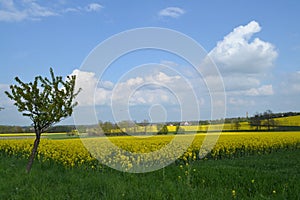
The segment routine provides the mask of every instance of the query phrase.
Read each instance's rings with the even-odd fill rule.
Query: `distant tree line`
[[[7,126],[1,125],[0,128],[0,133],[24,133],[25,131],[25,129],[19,126]]]
[[[50,127],[47,131],[47,133],[58,133],[71,132],[73,132],[71,131],[76,129],[75,125],[58,125],[60,126],[56,126]]]
[[[34,132],[34,128],[30,126],[12,126],[0,125],[0,133],[32,133]],[[58,125],[60,126],[55,126],[51,127],[46,131],[49,133],[55,133],[62,132],[62,133],[66,132],[70,132],[77,128],[73,125]]]
[[[252,117],[250,119],[250,125],[257,128],[255,129],[257,130],[261,130],[262,127],[267,127],[267,130],[270,131],[272,127],[272,129],[274,129],[276,125],[276,123],[274,119],[275,117],[274,112],[273,114],[271,110],[268,110],[263,113],[257,113]]]
[[[88,133],[89,136],[97,136],[101,135],[114,136],[119,136],[128,135],[127,133],[140,135],[145,134],[150,134],[147,128],[152,125],[156,125],[159,131],[157,134],[163,135],[169,133],[166,124],[176,126],[176,131],[173,133],[183,134],[184,132],[182,127],[181,122],[175,121],[169,121],[171,122],[153,124],[145,120],[141,122],[123,121],[118,123],[114,123],[107,121],[105,122],[99,121],[98,125],[82,125],[78,126],[72,125],[59,125],[50,127],[47,131],[49,133],[71,133],[76,129],[81,133]],[[234,131],[239,131],[241,127],[241,122],[249,122],[250,126],[255,130],[259,131],[263,129],[266,130],[279,130],[279,128],[284,128],[279,124],[275,122],[274,118],[295,116],[300,114],[299,112],[273,113],[270,109],[262,113],[256,113],[251,117],[226,118],[223,123],[231,123],[232,129]],[[34,132],[34,128],[30,126],[10,126],[0,125],[0,133],[30,133]],[[202,120],[200,121],[189,121],[189,125],[202,125],[215,124],[220,123],[220,120]],[[144,131],[137,131],[137,126],[144,127]]]
[[[270,110],[266,110],[265,112],[261,113],[257,113],[252,117],[250,118],[249,122],[252,127],[255,127],[256,130],[260,130],[263,128],[261,127],[266,127],[268,131],[277,129],[284,127],[274,120],[275,118],[286,117],[295,116],[300,114],[299,112],[294,112],[278,113],[274,113]]]

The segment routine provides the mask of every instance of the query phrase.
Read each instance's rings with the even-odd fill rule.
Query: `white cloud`
[[[29,8],[27,10],[28,15],[34,17],[40,17],[55,16],[59,14],[55,12],[50,10],[50,8],[43,7],[36,3],[35,2],[31,2]]]
[[[162,72],[158,72],[151,75],[145,75],[144,77],[140,77],[140,76],[128,79],[128,80],[117,83],[112,92],[112,98],[114,102],[121,104],[125,104],[130,103],[130,105],[147,104],[151,104],[168,103],[172,104],[176,103],[174,96],[170,90],[171,85],[182,85],[178,84],[182,81],[179,76],[170,76]]]
[[[255,102],[252,100],[247,100],[239,98],[235,98],[231,97],[228,102],[232,105],[237,106],[243,106],[248,105],[246,106],[251,106],[255,105]]]
[[[15,21],[21,21],[25,19],[26,17],[27,19],[27,14],[25,12],[13,11],[8,11],[0,10],[0,21],[4,21],[8,22]]]
[[[263,41],[255,37],[253,41],[250,40],[253,34],[257,33],[261,31],[261,27],[255,20],[244,26],[240,26],[236,28],[230,33],[221,41],[217,43],[217,45],[208,55],[215,61],[217,65],[223,73],[250,73],[254,74],[263,72],[272,67],[275,60],[278,54],[274,46],[270,43]]]
[[[161,83],[168,83],[172,82],[176,80],[179,80],[180,78],[180,76],[173,76],[171,77],[162,72],[159,72],[156,76],[155,74],[154,80]]]
[[[258,88],[252,88],[246,91],[245,94],[249,96],[266,96],[273,95],[274,93],[272,85],[264,85]]]
[[[103,6],[97,3],[91,3],[83,7],[77,6],[79,7],[72,7],[55,9],[48,6],[44,6],[34,0],[24,0],[20,2],[19,1],[9,0],[0,0],[0,21],[12,22],[16,22],[26,20],[40,20],[45,17],[56,16],[58,16],[64,13],[73,12],[91,12],[98,11],[103,8]]]
[[[103,82],[100,83],[100,86],[98,86],[98,80],[93,72],[85,72],[78,70],[74,70],[72,74],[70,75],[76,75],[76,81],[75,88],[77,91],[80,87],[82,90],[77,97],[76,100],[78,102],[79,106],[92,105],[101,105],[108,104],[110,100],[111,90],[106,88],[109,84],[110,88],[113,84],[107,81]]]
[[[101,85],[99,86],[107,89],[111,89],[115,86],[114,85],[112,82],[108,81],[102,81],[97,85]]]
[[[184,14],[185,12],[186,11],[181,8],[177,7],[168,7],[164,9],[159,12],[158,15],[164,17],[168,17],[177,18]]]
[[[179,66],[178,63],[168,60],[163,60],[160,62],[163,66],[164,65],[171,67],[175,67]]]
[[[5,21],[9,22],[16,21],[21,21],[27,19],[35,20],[39,20],[42,17],[55,16],[59,15],[58,13],[54,11],[50,8],[41,6],[33,0],[23,1],[21,3],[17,4],[12,0],[1,0],[0,3],[2,5],[2,9],[0,11],[0,21]]]
[[[67,8],[63,10],[64,13],[73,12],[79,12],[80,10],[80,8]]]
[[[112,100],[114,104],[146,105],[165,103],[170,105],[178,103],[178,95],[181,101],[190,101],[188,96],[186,93],[187,87],[183,87],[184,80],[175,75],[173,77],[162,72],[158,72],[151,75],[139,76],[127,79],[128,80],[122,80],[115,84],[109,81],[101,81],[99,84],[97,78],[93,72],[86,72],[75,69],[71,75],[76,75],[76,89],[83,88],[76,99],[80,106],[91,105],[111,105]]]
[[[134,91],[130,97],[129,102],[130,105],[149,105],[166,103],[167,104],[176,104],[176,98],[175,100],[174,96],[170,95],[169,91],[165,90],[161,88],[158,88],[154,90],[143,88],[145,89]]]
[[[207,77],[207,80],[212,80],[213,83],[214,78],[210,74],[210,70],[213,64],[205,64],[209,62],[209,57],[213,60],[220,71],[223,78],[224,83],[227,95],[230,97],[242,95],[251,96],[259,96],[274,95],[273,85],[269,84],[262,85],[261,82],[266,82],[265,79],[268,75],[278,55],[278,54],[273,44],[263,41],[258,38],[252,39],[252,35],[261,31],[261,27],[255,20],[246,25],[237,27],[230,33],[225,36],[223,40],[218,42],[215,48],[210,51],[207,58],[204,60],[202,68]]]
[[[103,6],[97,3],[92,3],[88,5],[85,7],[85,9],[87,12],[98,11],[102,9],[103,7]]]

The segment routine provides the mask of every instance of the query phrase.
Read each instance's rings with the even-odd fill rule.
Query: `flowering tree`
[[[40,142],[41,134],[46,131],[49,127],[67,117],[72,115],[73,109],[77,104],[77,102],[73,102],[74,99],[80,91],[80,88],[76,93],[74,90],[75,86],[75,82],[76,76],[68,76],[65,82],[61,76],[55,76],[51,67],[50,70],[51,78],[49,79],[45,77],[37,76],[33,82],[26,83],[22,82],[17,76],[15,79],[18,85],[10,85],[11,93],[5,91],[6,95],[15,102],[14,104],[23,115],[29,117],[33,123],[34,128],[36,137],[32,150],[31,154],[29,158],[26,170],[29,173],[31,169],[34,159],[37,153],[38,146]]]

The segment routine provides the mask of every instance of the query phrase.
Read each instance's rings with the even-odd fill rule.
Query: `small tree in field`
[[[159,131],[158,132],[157,134],[159,135],[163,135],[164,133],[164,135],[168,134],[168,130],[167,125],[161,125],[157,127]]]
[[[75,82],[76,76],[68,76],[65,82],[61,76],[55,76],[51,67],[50,70],[51,77],[50,79],[39,76],[35,77],[33,82],[26,83],[22,82],[17,76],[15,79],[18,85],[10,85],[11,93],[5,91],[6,95],[15,102],[14,105],[18,107],[18,111],[22,112],[23,116],[29,117],[33,123],[34,128],[36,137],[32,150],[31,154],[29,158],[26,170],[29,173],[31,169],[34,159],[37,153],[38,146],[40,142],[41,134],[46,131],[49,127],[67,117],[71,115],[73,111],[73,108],[78,104],[73,102],[74,98],[76,97],[80,90],[80,89],[76,92],[74,91],[75,87]]]

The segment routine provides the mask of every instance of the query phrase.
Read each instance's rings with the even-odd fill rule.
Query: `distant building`
[[[179,124],[182,126],[189,126],[190,124],[190,123],[186,121]]]

